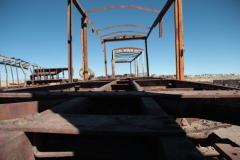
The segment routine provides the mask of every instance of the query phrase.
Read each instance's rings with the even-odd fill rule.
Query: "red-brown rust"
[[[86,13],[90,13],[104,10],[113,9],[119,8],[120,9],[130,8],[134,9],[147,10],[145,11],[155,12],[159,13],[161,11],[159,10],[153,9],[140,6],[126,5],[123,5],[119,6],[110,6],[99,8],[88,10],[87,9]]]
[[[20,160],[33,160],[35,159],[32,151],[32,147],[30,142],[24,132],[11,132],[5,131],[7,132],[0,132],[0,159],[3,160],[11,160],[15,159]]]

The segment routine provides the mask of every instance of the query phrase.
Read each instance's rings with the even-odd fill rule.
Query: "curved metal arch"
[[[99,11],[111,9],[115,9],[117,8],[122,9],[129,8],[143,10],[147,11],[160,13],[161,11],[156,9],[148,8],[139,6],[127,5],[119,5],[117,6],[109,6],[98,8],[93,9],[85,11],[87,13],[97,12]]]
[[[118,36],[109,37],[102,40],[106,43],[107,42],[121,41],[136,40],[145,40],[146,38],[146,36],[140,35],[116,35]]]
[[[122,33],[130,32],[134,33],[147,35],[147,33],[146,32],[142,32],[131,30],[124,30],[122,31],[113,32],[111,33],[102,35],[102,37],[104,37],[115,34]]]
[[[101,28],[97,30],[98,32],[101,31],[109,29],[121,27],[125,27],[129,26],[132,27],[141,28],[150,29],[150,27],[146,26],[139,25],[133,24],[118,24],[120,25],[116,25],[105,27],[106,28]]]
[[[117,50],[139,50],[143,51],[143,49],[134,47],[120,47],[122,48],[117,48],[113,49],[114,51]],[[137,52],[136,54],[138,54]]]

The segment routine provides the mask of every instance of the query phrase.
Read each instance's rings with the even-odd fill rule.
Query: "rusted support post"
[[[134,60],[135,70],[135,77],[137,77],[137,72],[136,69],[137,71],[136,67],[137,69],[136,64],[136,59]]]
[[[88,51],[87,36],[87,17],[82,17],[81,25],[81,29],[82,35],[81,34],[82,40],[82,52],[83,62],[82,61],[83,68],[82,66],[83,70],[83,79],[84,81],[88,80]]]
[[[15,62],[16,71],[18,83],[18,87],[20,87],[19,85],[19,81],[18,68],[17,70],[18,66],[17,68],[17,62]]]
[[[163,21],[162,19],[159,23],[159,38],[162,38],[163,36]]]
[[[73,82],[73,78],[72,63],[72,0],[68,0],[68,83],[72,83]]]
[[[106,46],[105,42],[103,42],[104,50],[104,60],[105,70],[105,74],[106,78],[108,78],[107,65],[107,61],[106,50]]]
[[[179,4],[178,2],[179,10],[179,43],[180,41],[179,45],[180,61],[180,80],[184,80],[184,47],[183,32],[183,23],[182,8],[182,0],[178,0]]]
[[[58,78],[57,69],[55,69],[56,77],[57,80]]]
[[[131,61],[130,64],[130,77],[132,73],[131,68]]]
[[[179,77],[179,35],[178,37],[179,31],[178,33],[179,29],[178,31],[179,26],[178,21],[179,16],[178,15],[178,0],[175,0],[174,3],[174,11],[175,27],[175,44],[176,60],[176,78],[177,80],[181,79]]]
[[[21,63],[19,63],[20,68],[21,68],[24,75],[24,87],[26,87],[26,84],[27,76],[25,72]],[[31,69],[31,68],[30,67],[30,69]]]
[[[115,53],[116,52],[112,51],[112,78],[115,78]]]
[[[6,79],[6,87],[8,90],[8,74],[6,65],[5,60],[3,60],[5,67]]]
[[[145,39],[145,44],[146,58],[146,63],[147,67],[146,65],[147,69],[147,77],[149,77],[149,69],[148,56],[148,50],[147,43],[147,39]]]
[[[39,76],[39,71],[38,74],[41,81],[42,79],[42,69],[43,68],[39,67],[40,69],[39,70],[41,74]]]
[[[37,65],[37,80],[39,80],[39,69]],[[35,73],[34,69],[33,72]]]
[[[49,68],[49,79],[51,79],[51,73]]]
[[[46,79],[45,70],[43,67],[44,79],[45,80]]]
[[[136,60],[137,64],[137,77],[139,77],[139,58],[138,56]]]
[[[144,77],[144,52],[142,52],[142,77]]]
[[[184,80],[184,56],[183,54],[184,50],[183,33],[183,28],[182,11],[182,0],[175,0],[174,5],[175,24],[175,39],[176,57],[176,79],[179,80]]]
[[[33,69],[32,72],[30,67],[30,70],[32,74],[32,86],[34,86],[34,67],[33,65]]]
[[[10,66],[12,78],[13,88],[14,86],[14,78],[12,68],[12,63],[10,62],[9,61],[10,65]]]

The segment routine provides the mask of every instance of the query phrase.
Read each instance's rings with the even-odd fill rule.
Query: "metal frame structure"
[[[104,52],[105,76],[108,77],[107,72],[107,65],[106,46],[105,42],[116,41],[131,40],[135,40],[142,39],[146,41],[151,31],[151,30],[157,25],[153,24],[155,26],[150,27],[149,32],[148,32],[146,36],[136,35],[130,36],[129,38],[129,35],[116,36],[113,38],[109,38],[103,39],[103,36],[106,36],[119,33],[125,32],[127,31],[121,31],[101,36],[99,33],[99,31],[111,28],[127,26],[139,27],[143,28],[143,26],[132,24],[128,24],[112,26],[100,29],[99,30],[95,29],[94,25],[93,24],[90,20],[87,14],[87,13],[116,8],[128,8],[144,10],[154,12],[158,12],[160,16],[162,13],[162,11],[143,7],[137,6],[111,6],[85,11],[82,7],[78,0],[68,0],[68,57],[69,83],[72,83],[73,79],[72,78],[73,76],[72,69],[72,3],[74,4],[82,16],[82,23],[81,21],[82,27],[81,31],[82,49],[82,54],[83,60],[82,64],[83,72],[83,78],[86,82],[87,78],[88,70],[88,60],[87,39],[87,22],[91,27],[93,32],[97,34],[103,44]],[[161,19],[157,20],[160,24],[160,36],[162,36],[162,16]],[[146,57],[148,61],[147,49],[147,45],[146,47]],[[135,32],[139,33],[139,32],[131,30],[127,32]],[[172,2],[170,3],[174,2],[169,0],[167,3]],[[149,28],[149,27],[144,26],[144,28]],[[149,75],[149,70],[148,72],[148,77]],[[141,34],[143,34],[142,31]]]
[[[209,159],[240,159],[239,146],[210,133],[214,129],[232,124],[240,126],[240,88],[210,84],[182,81],[184,77],[184,52],[182,16],[182,0],[168,0],[149,30],[147,36],[129,35],[121,35],[104,39],[100,35],[77,0],[68,0],[68,59],[69,83],[64,84],[28,87],[2,91],[0,93],[0,159],[19,159],[19,160],[48,158],[55,159],[61,158],[72,159],[116,159],[123,160],[130,159],[154,159],[175,160],[198,159],[202,160]],[[88,59],[87,22],[102,41],[104,50],[105,72],[107,77],[106,42],[132,40],[140,39],[145,40],[146,63],[148,67],[147,39],[153,28],[160,22],[172,3],[174,3],[175,25],[176,65],[177,80],[160,78],[146,77],[108,79],[102,79],[87,81],[88,75]],[[83,16],[81,29],[83,66],[83,76],[85,81],[79,82],[73,82],[72,53],[72,2]],[[204,119],[215,121],[213,126],[202,127],[191,127],[194,121],[200,118],[200,122],[207,123]],[[96,10],[102,10],[122,7],[106,7]],[[203,143],[211,148],[199,147]],[[125,49],[115,49],[120,53]],[[131,6],[121,8],[140,8]],[[149,67],[146,71],[149,75]],[[135,49],[140,52],[144,50]]]
[[[117,48],[112,50],[112,78],[115,78],[115,63],[130,63],[130,76],[132,73],[131,68],[131,64],[134,60],[135,64],[135,77],[139,77],[139,60],[138,58],[141,54],[142,56],[142,75],[144,75],[144,50],[139,48],[129,47],[125,47],[121,48]],[[148,66],[147,67],[148,69]]]
[[[32,74],[33,77],[33,73],[34,67],[38,67],[41,69],[44,67],[41,67],[38,65],[34,63],[32,63],[19,59],[13,58],[15,57],[10,58],[5,56],[0,55],[0,59],[4,59],[3,60],[0,64],[3,64],[5,66],[6,78],[6,86],[7,90],[9,88],[8,83],[8,71],[6,66],[10,66],[12,78],[12,82],[11,84],[13,88],[15,86],[13,70],[12,71],[12,66],[16,67],[17,82],[19,82],[15,85],[19,87],[20,87],[18,72],[17,68],[21,68],[24,75],[24,82],[23,87],[26,87],[26,83],[27,79],[26,76],[27,76],[24,70],[24,69],[28,70],[28,67],[32,66],[33,67],[33,71],[30,67],[30,70]],[[34,82],[31,83],[34,84]],[[1,89],[1,85],[0,87]]]

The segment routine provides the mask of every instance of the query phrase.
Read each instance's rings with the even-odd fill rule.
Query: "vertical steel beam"
[[[145,44],[146,58],[147,72],[147,77],[149,77],[149,69],[148,56],[148,50],[147,43],[147,39],[145,39]]]
[[[137,59],[137,77],[139,77],[139,57],[137,57],[136,61]]]
[[[6,79],[6,87],[8,90],[8,73],[6,65],[5,60],[3,60],[5,67]]]
[[[16,71],[18,83],[18,87],[20,87],[19,85],[19,81],[18,68],[17,70],[18,66],[17,68],[17,62],[15,62]]]
[[[131,68],[131,61],[130,64],[130,77],[132,73]]]
[[[72,0],[68,0],[68,83],[72,83],[73,81],[72,63]]]
[[[32,65],[33,69],[32,71],[30,67],[30,70],[32,74],[32,86],[34,86],[34,78],[35,80],[34,75],[34,65],[33,67]]]
[[[51,79],[51,73],[49,68],[49,79]]]
[[[163,36],[163,21],[162,19],[159,23],[159,38],[162,38]]]
[[[178,19],[179,18],[178,13],[179,15],[178,10],[178,0],[175,0],[174,3],[174,12],[175,28],[175,44],[176,60],[176,78],[177,80],[181,79],[179,77],[179,28],[178,30],[179,26]]]
[[[44,77],[44,81],[46,79],[45,70],[45,68],[43,68]]]
[[[135,77],[137,77],[137,73],[136,70],[137,70],[136,67],[137,69],[136,64],[136,58],[134,61],[135,69],[134,67],[135,71]]]
[[[178,0],[179,14],[179,47],[180,61],[179,59],[180,65],[180,80],[184,80],[184,47],[183,32],[183,23],[182,8],[182,0]]]
[[[88,80],[88,50],[87,35],[87,17],[82,17],[81,25],[82,37],[81,35],[82,39],[82,48],[83,64],[83,80],[86,81]]]
[[[184,80],[184,57],[183,53],[184,49],[183,34],[183,30],[182,13],[182,0],[175,0],[174,2],[174,6],[175,24],[175,39],[176,57],[176,79],[179,80]]]
[[[116,52],[112,51],[112,78],[115,78],[115,53]]]
[[[103,49],[104,53],[104,59],[105,71],[105,75],[107,79],[108,77],[107,66],[107,62],[106,49],[106,44],[104,41],[103,43],[104,51]]]
[[[144,52],[142,52],[142,77],[144,77]]]
[[[37,80],[39,80],[39,70],[37,65]],[[33,72],[35,73],[34,69]]]
[[[9,61],[10,65],[10,66],[12,78],[13,88],[14,86],[14,78],[12,68],[12,63],[10,62]]]

